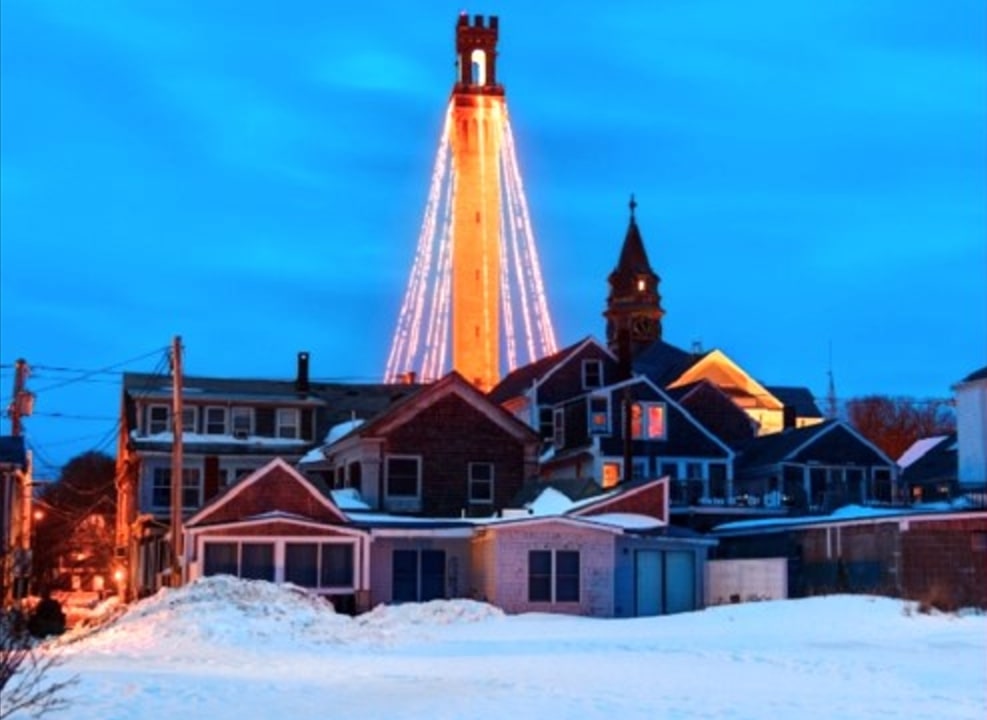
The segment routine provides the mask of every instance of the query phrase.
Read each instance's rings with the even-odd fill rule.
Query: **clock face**
[[[631,325],[631,335],[634,340],[647,340],[655,338],[656,323],[654,319],[649,317],[639,317],[633,319]]]

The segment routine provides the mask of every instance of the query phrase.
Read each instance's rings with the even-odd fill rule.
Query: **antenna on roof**
[[[703,348],[701,339],[696,339],[692,341],[691,353],[695,355],[699,355],[703,353]]]
[[[830,339],[829,344],[829,365],[827,373],[828,375],[827,413],[828,419],[836,419],[838,414],[838,408],[834,377],[832,366],[832,342]]]

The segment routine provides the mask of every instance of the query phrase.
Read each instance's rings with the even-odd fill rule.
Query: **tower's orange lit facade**
[[[452,367],[481,390],[488,391],[499,381],[500,340],[501,226],[501,181],[499,164],[505,117],[504,88],[496,82],[496,48],[498,36],[498,17],[477,15],[471,19],[464,13],[459,16],[456,29],[457,75],[451,98],[452,110],[450,140],[453,166],[451,333]]]

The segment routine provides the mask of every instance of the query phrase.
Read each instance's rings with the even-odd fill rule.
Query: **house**
[[[335,488],[355,487],[371,509],[400,514],[415,514],[430,517],[488,517],[509,506],[526,479],[536,476],[539,438],[531,428],[481,393],[454,371],[432,384],[425,386],[320,450],[326,461],[306,464],[307,472],[323,472]]]
[[[718,560],[785,560],[789,597],[804,597],[820,593],[843,592],[884,594],[928,602],[941,609],[952,610],[962,607],[987,607],[987,513],[980,511],[918,511],[901,508],[871,508],[848,506],[824,516],[737,521],[715,527],[710,535],[720,541],[711,554]]]
[[[552,488],[546,488],[532,506],[532,513],[478,524],[473,542],[472,561],[476,596],[511,612],[554,612],[601,617],[628,617],[666,614],[702,608],[704,595],[703,586],[705,558],[713,541],[668,525],[668,481],[664,479],[625,484],[591,499],[575,502],[569,501]],[[545,513],[534,508],[542,501],[551,509]]]
[[[294,380],[238,379],[192,376],[183,376],[181,425],[183,452],[183,515],[191,516],[218,494],[278,457],[292,465],[320,443],[330,427],[351,418],[369,418],[416,389],[414,385],[315,383],[309,377],[309,354],[301,351],[298,355]],[[120,585],[124,597],[132,597],[138,588],[147,591],[160,587],[162,574],[171,565],[169,546],[163,542],[170,520],[174,419],[172,415],[174,392],[170,375],[126,373],[123,378],[120,433],[117,457],[117,499],[116,556],[124,578]]]
[[[900,480],[903,496],[911,503],[924,503],[942,501],[949,501],[959,496],[959,490],[957,476],[958,460],[957,455],[958,444],[956,432],[945,435],[919,439],[913,443],[896,462],[901,469]]]
[[[544,480],[595,478],[602,488],[610,488],[622,481],[668,476],[671,480],[675,502],[698,502],[704,498],[724,501],[732,495],[734,451],[697,421],[647,378],[636,377],[572,397],[554,406],[554,436],[551,452],[543,456],[539,476]],[[630,462],[629,472],[624,466]]]
[[[987,366],[968,375],[954,387],[957,425],[958,447],[958,482],[960,490],[978,494],[981,499],[987,500]]]
[[[740,455],[735,483],[738,501],[750,506],[773,508],[786,507],[801,512],[827,512],[844,504],[891,504],[899,501],[897,465],[879,449],[846,424],[836,419],[759,437],[746,446]]]

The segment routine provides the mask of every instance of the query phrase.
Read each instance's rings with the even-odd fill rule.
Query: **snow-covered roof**
[[[918,439],[898,458],[897,463],[903,470],[911,465],[922,457],[930,450],[944,440],[948,436],[944,435],[936,436]]]
[[[614,512],[610,513],[604,513],[580,517],[581,519],[600,524],[621,528],[627,530],[644,530],[664,527],[665,523],[651,516],[635,513],[629,513]]]
[[[363,419],[354,418],[335,425],[330,428],[324,440],[324,445],[331,445],[360,426],[364,423]]]
[[[337,507],[344,511],[353,510],[369,510],[370,506],[361,498],[359,491],[354,488],[343,488],[330,491],[332,498]]]
[[[299,464],[309,464],[324,461],[325,457],[320,447],[310,449],[299,461]]]

